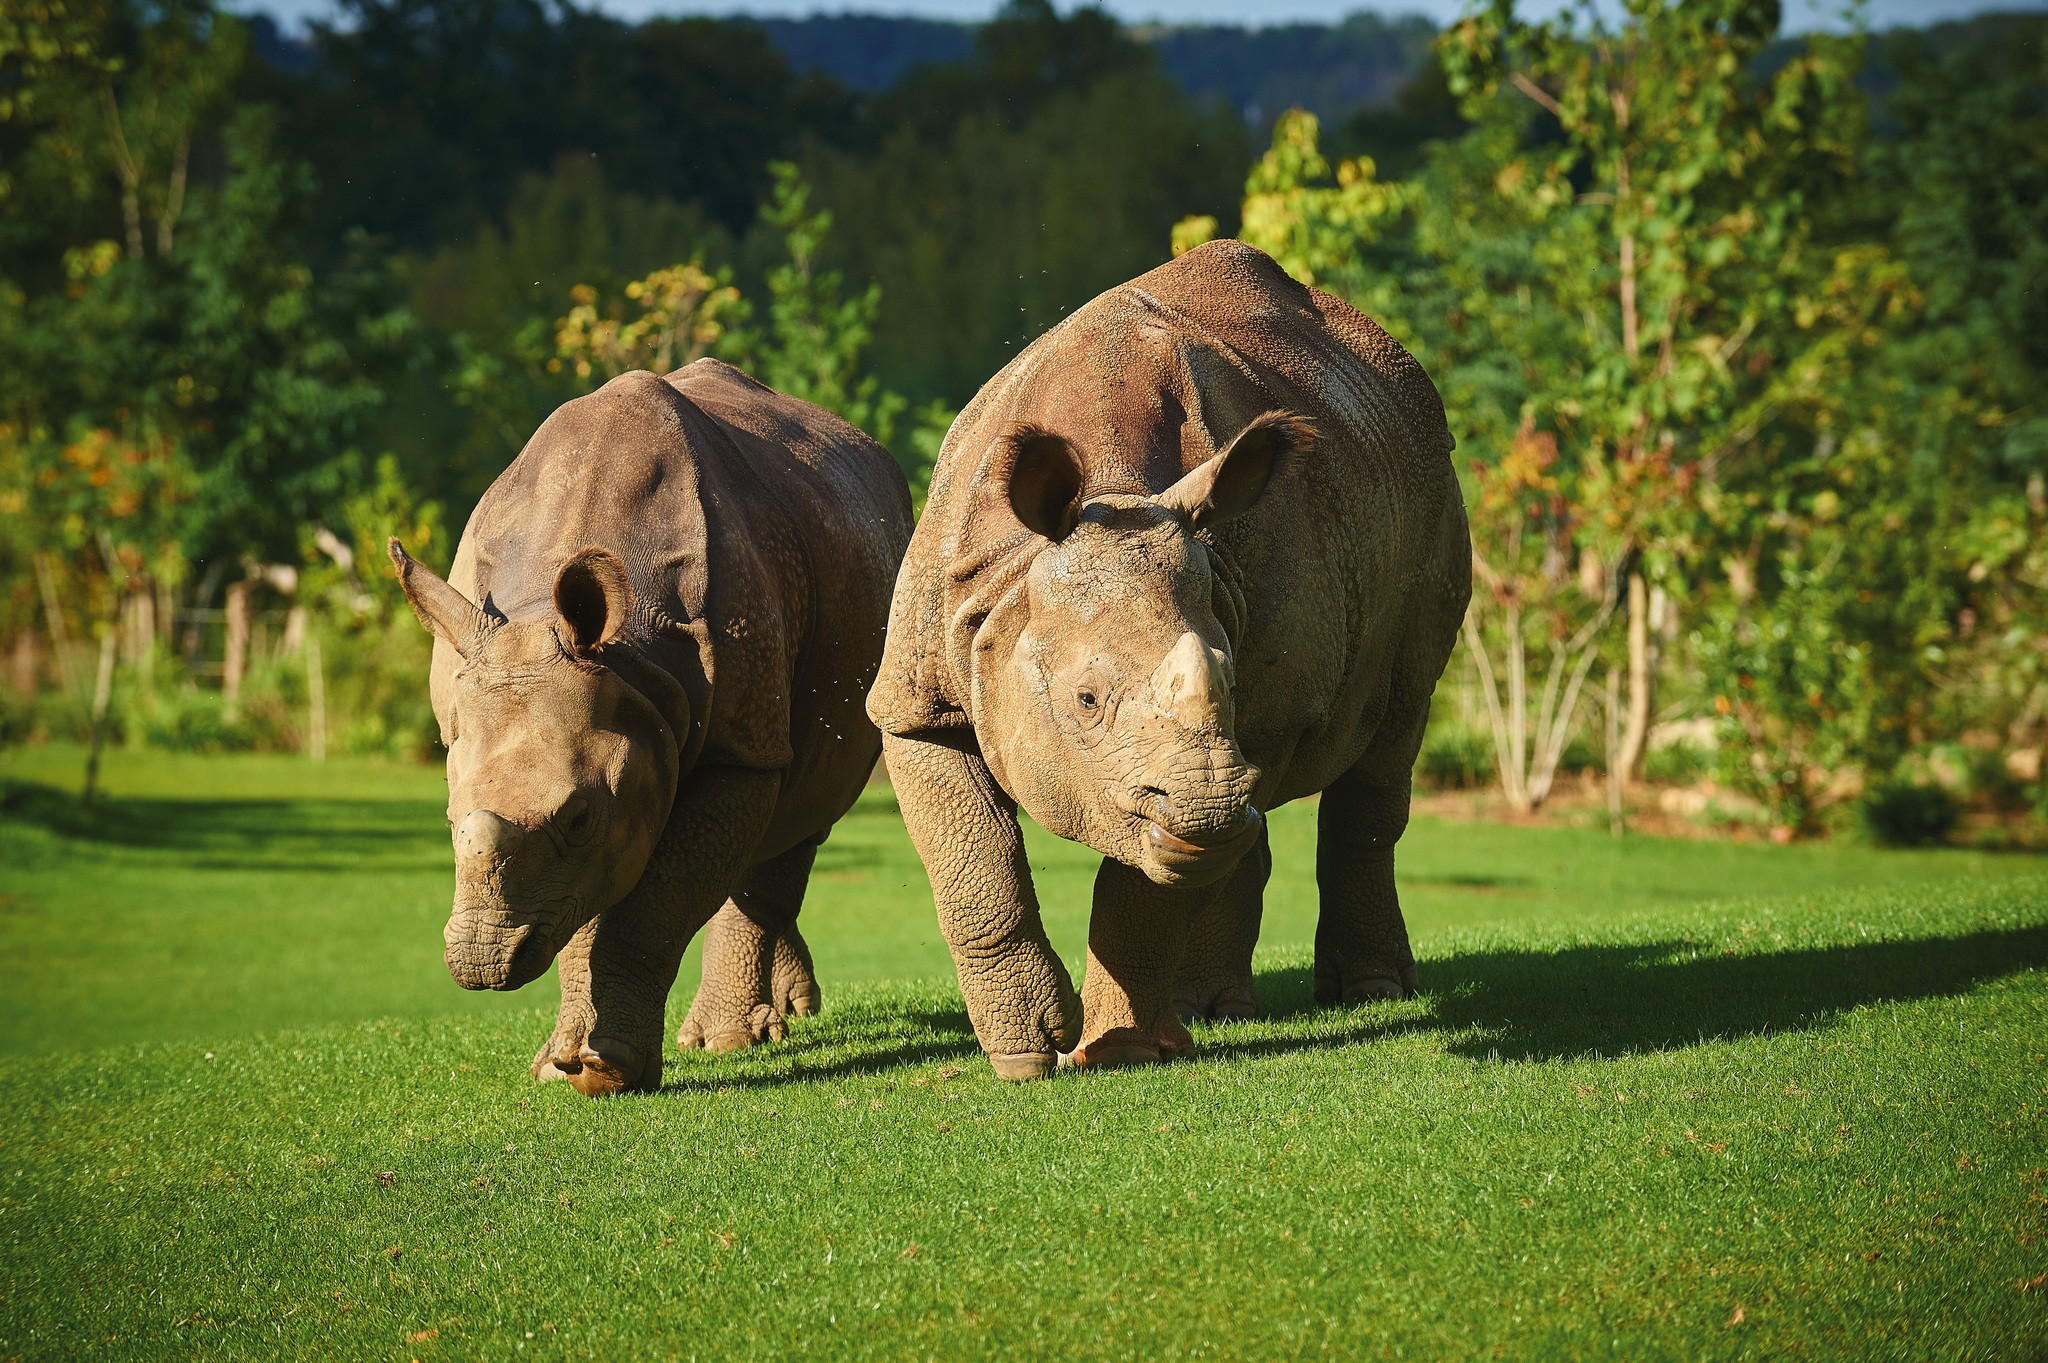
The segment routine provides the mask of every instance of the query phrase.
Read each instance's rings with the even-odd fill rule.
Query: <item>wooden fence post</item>
[[[309,747],[311,760],[316,763],[324,762],[326,751],[326,713],[324,691],[324,672],[319,632],[310,629],[305,636],[305,647],[310,715],[309,732]]]
[[[89,803],[95,797],[100,759],[105,735],[105,722],[110,702],[116,661],[119,630],[111,620],[101,639],[96,680],[92,702],[90,738],[82,800]]]
[[[1622,838],[1626,833],[1623,795],[1624,773],[1622,759],[1622,739],[1619,720],[1620,700],[1619,673],[1611,664],[1607,669],[1605,703],[1605,726],[1606,774],[1610,831],[1615,838]]]
[[[233,722],[239,715],[239,695],[247,661],[250,627],[249,604],[250,582],[243,580],[228,585],[225,600],[225,619],[226,641],[222,687],[226,720]]]

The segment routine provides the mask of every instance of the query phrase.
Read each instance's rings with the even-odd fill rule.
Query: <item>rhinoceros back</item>
[[[626,562],[636,601],[626,636],[632,648],[678,681],[691,704],[688,734],[679,734],[686,769],[704,763],[785,771],[785,789],[811,788],[789,815],[822,831],[850,803],[874,760],[879,741],[859,718],[859,700],[879,659],[890,588],[910,529],[910,503],[901,469],[873,440],[832,414],[771,390],[718,361],[701,360],[666,377],[630,372],[555,411],[480,501],[465,533],[449,580],[491,611],[512,620],[550,617],[554,580],[564,560],[590,545],[608,548]]]
[[[971,724],[966,679],[990,614],[1013,608],[1014,588],[1045,541],[1015,534],[1015,521],[990,512],[984,494],[1006,433],[1022,423],[1061,434],[1084,462],[1084,495],[1158,493],[1225,447],[1255,416],[1281,409],[1313,418],[1321,435],[1314,449],[1273,482],[1253,511],[1209,533],[1239,616],[1239,735],[1251,760],[1274,771],[1287,799],[1320,786],[1365,748],[1396,684],[1397,654],[1419,611],[1433,634],[1454,634],[1470,584],[1462,502],[1448,456],[1454,445],[1436,389],[1414,359],[1378,326],[1340,300],[1291,279],[1262,251],[1232,240],[1212,243],[1103,294],[1025,348],[964,410],[948,437],[899,581],[889,645],[869,711],[886,730],[904,734]],[[1314,758],[1287,778],[1298,754]]]

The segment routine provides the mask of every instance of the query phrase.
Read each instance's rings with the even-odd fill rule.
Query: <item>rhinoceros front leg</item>
[[[1066,971],[1046,939],[1014,806],[969,740],[929,741],[884,735],[884,755],[906,825],[928,873],[940,925],[953,956],[970,1019],[996,1073],[1007,1080],[1048,1075],[1080,1035],[1081,1007]]]
[[[1174,1012],[1184,1022],[1205,1019],[1240,1019],[1258,1016],[1259,1008],[1254,987],[1252,959],[1262,920],[1263,896],[1272,865],[1267,834],[1262,826],[1259,839],[1227,879],[1221,891],[1189,925],[1174,991]]]
[[[702,981],[677,1037],[678,1047],[727,1051],[785,1037],[785,1014],[815,1014],[821,999],[796,922],[816,854],[818,842],[809,840],[747,870],[739,888],[706,928]]]
[[[577,1049],[558,1049],[550,1062],[581,1092],[594,1096],[630,1090],[652,1091],[660,1084],[666,999],[689,941],[733,892],[772,813],[780,781],[779,773],[725,768],[693,773],[681,790],[661,840],[634,890],[590,924],[584,964],[563,969],[564,1015],[589,1016],[588,1030]],[[573,1000],[569,990],[578,983],[588,994]]]
[[[1409,816],[1410,782],[1405,770],[1398,780],[1376,780],[1355,769],[1323,792],[1319,815],[1317,864],[1320,910],[1314,953],[1314,992],[1318,1004],[1353,1004],[1408,997],[1417,991],[1416,967],[1394,880],[1394,851]]]
[[[552,1034],[535,1055],[529,1070],[537,1079],[548,1081],[568,1078],[568,1073],[555,1063],[556,1057],[574,1057],[581,1052],[594,1017],[590,1002],[589,956],[598,921],[594,919],[582,927],[558,955],[556,962],[563,1000]]]

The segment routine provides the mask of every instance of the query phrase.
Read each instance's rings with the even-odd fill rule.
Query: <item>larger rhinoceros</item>
[[[531,1067],[591,1095],[659,1085],[665,1002],[686,945],[708,921],[703,980],[678,1042],[724,1049],[782,1033],[782,1015],[814,1011],[820,998],[796,919],[818,844],[855,799],[876,762],[880,738],[861,710],[881,652],[891,584],[909,534],[911,507],[903,473],[878,444],[832,414],[770,390],[727,365],[704,359],[669,376],[630,372],[555,411],[477,505],[444,582],[391,542],[391,556],[416,614],[436,636],[430,690],[446,747],[457,888],[445,935],[447,968],[465,989],[518,989],[561,959],[562,1011]]]
[[[980,391],[951,429],[896,587],[887,652],[869,702],[905,819],[925,865],[977,1036],[1001,1076],[1028,1079],[1056,1065],[1153,1061],[1191,1048],[1180,1016],[1244,1016],[1255,1009],[1250,965],[1270,863],[1262,812],[1320,791],[1315,995],[1343,1004],[1406,994],[1416,981],[1393,875],[1393,849],[1407,822],[1412,765],[1470,594],[1470,545],[1444,410],[1432,382],[1399,343],[1342,301],[1293,281],[1259,250],[1230,240],[1206,245],[1096,299],[1030,345]],[[1020,804],[1042,827],[1105,854],[1096,882],[1084,991],[1078,1000],[1043,931],[1015,811]]]

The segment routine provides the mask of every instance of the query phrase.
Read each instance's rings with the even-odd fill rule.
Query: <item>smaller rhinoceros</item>
[[[531,1070],[592,1095],[659,1086],[665,1000],[689,940],[708,923],[702,982],[678,1043],[724,1050],[782,1034],[784,1015],[815,1012],[820,996],[796,921],[817,847],[866,782],[880,745],[862,704],[881,652],[891,585],[910,531],[911,508],[904,475],[882,447],[834,415],[774,392],[718,361],[701,360],[669,376],[630,372],[555,411],[478,503],[445,582],[414,561],[394,538],[389,551],[413,610],[436,637],[430,687],[447,754],[457,891],[445,935],[447,968],[465,989],[518,989],[561,960],[562,1010]]]
[[[887,654],[869,702],[905,819],[925,865],[976,1033],[999,1075],[1027,1079],[1056,1065],[1155,1061],[1192,1047],[1180,1017],[1247,1016],[1255,1007],[1251,964],[1270,861],[1262,812],[1320,791],[1316,998],[1341,1004],[1404,995],[1416,980],[1392,871],[1432,692],[1454,644],[1470,593],[1470,545],[1443,406],[1428,376],[1383,330],[1339,300],[1295,282],[1252,246],[1217,241],[1100,296],[1026,348],[965,409],[947,437],[895,593]],[[1082,998],[1046,942],[1019,831],[1017,805],[1051,832],[1101,851]]]

